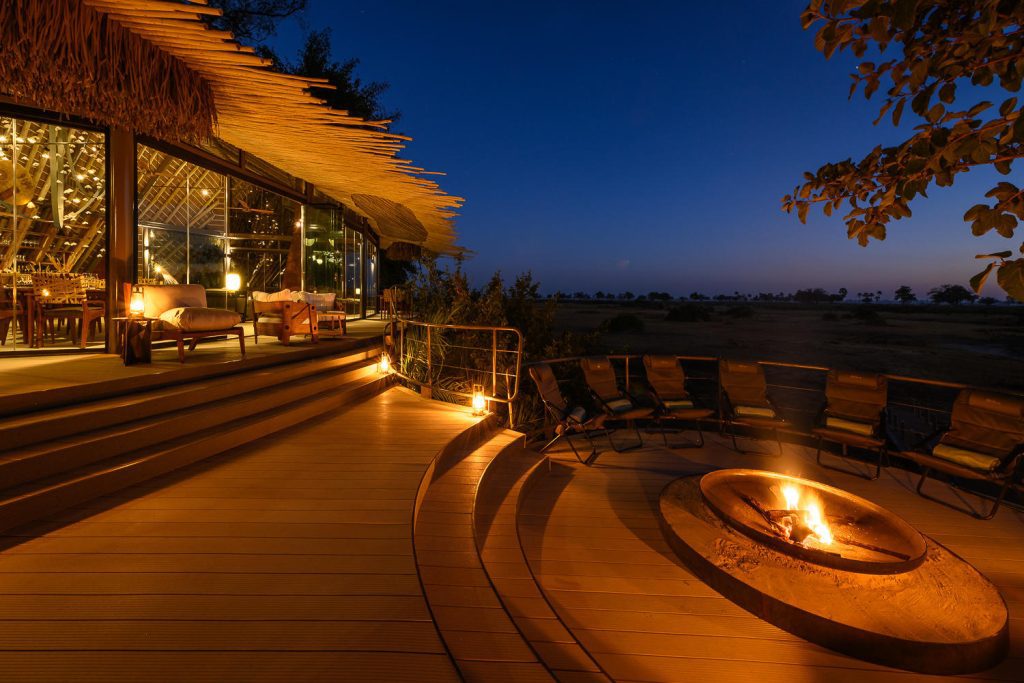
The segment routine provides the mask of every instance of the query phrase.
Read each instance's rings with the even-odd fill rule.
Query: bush
[[[755,312],[753,307],[746,305],[737,305],[729,308],[725,311],[725,315],[735,318],[740,318],[744,319],[753,317]]]
[[[853,310],[852,317],[867,325],[872,325],[883,326],[887,324],[886,320],[882,317],[878,311],[873,308],[858,306]]]
[[[840,318],[836,313],[832,312],[827,312],[822,315],[822,319],[826,321],[836,321]]]
[[[672,322],[697,322],[710,321],[712,316],[710,307],[698,304],[687,303],[671,308],[666,316],[666,320]]]
[[[617,315],[603,322],[601,326],[601,330],[612,334],[631,333],[642,333],[644,330],[644,323],[637,315],[626,313]]]

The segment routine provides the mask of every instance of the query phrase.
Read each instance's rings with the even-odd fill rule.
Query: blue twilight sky
[[[404,114],[396,129],[415,138],[406,152],[420,166],[446,172],[443,188],[468,200],[457,221],[460,244],[476,252],[466,266],[477,285],[499,268],[506,277],[531,269],[545,290],[668,291],[674,294],[773,291],[812,287],[883,290],[887,298],[900,283],[922,290],[944,282],[964,283],[979,267],[972,255],[1012,247],[1000,237],[973,238],[961,215],[993,185],[994,173],[975,171],[960,177],[955,188],[939,189],[912,203],[914,218],[891,225],[889,238],[863,249],[847,239],[842,221],[813,212],[806,227],[779,209],[781,196],[792,190],[804,170],[869,151],[875,144],[901,139],[889,124],[871,125],[879,104],[847,98],[853,62],[845,55],[826,62],[798,23],[804,0],[742,0],[735,2],[573,0],[504,2],[399,0],[312,0],[304,18],[287,22],[270,42],[284,57],[293,59],[309,27],[332,26],[335,58],[360,58],[359,76],[392,84],[384,103]]]

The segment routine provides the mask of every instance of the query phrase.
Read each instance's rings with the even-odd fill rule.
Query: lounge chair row
[[[675,356],[646,355],[643,359],[650,399],[645,406],[620,388],[612,363],[607,357],[588,357],[579,362],[598,413],[566,402],[549,363],[534,364],[529,370],[554,430],[554,438],[542,448],[542,452],[564,438],[580,462],[590,466],[599,455],[592,436],[604,434],[612,448],[618,452],[643,445],[637,421],[646,419],[659,428],[668,446],[666,422],[694,423],[699,439],[687,447],[699,447],[704,444],[702,423],[718,414],[719,429],[730,436],[735,450],[742,452],[736,440],[740,428],[772,433],[782,453],[781,433],[801,434],[801,430],[782,416],[770,399],[763,366],[757,363],[722,360],[718,362],[719,404],[716,410],[698,405],[687,389],[685,373]],[[1019,484],[1024,465],[1024,398],[965,388],[954,401],[949,427],[927,439],[919,450],[897,449],[896,455],[916,463],[922,472],[916,489],[921,496],[949,505],[923,492],[925,481],[936,473],[958,478],[994,483],[999,491],[990,510],[983,514],[958,508],[984,520],[994,516],[1010,487]],[[839,469],[823,461],[823,443],[840,444],[842,457],[848,457],[849,446],[877,454],[871,479],[877,478],[887,462],[889,441],[884,428],[889,384],[884,376],[831,370],[827,376],[825,392],[826,406],[811,433],[817,444],[817,462],[824,467]],[[613,426],[624,425],[635,433],[637,442],[621,449],[612,438]],[[570,437],[583,434],[591,450],[582,456]]]

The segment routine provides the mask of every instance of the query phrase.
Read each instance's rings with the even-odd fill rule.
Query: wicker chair
[[[581,365],[586,383],[594,400],[605,414],[606,422],[619,421],[624,422],[633,429],[637,438],[637,443],[625,448],[616,447],[609,433],[609,440],[616,451],[620,452],[642,447],[643,441],[635,420],[649,418],[655,413],[654,408],[637,405],[634,399],[619,389],[615,373],[610,361],[607,357],[589,357],[581,360]]]
[[[767,430],[772,432],[778,445],[779,454],[782,454],[780,431],[790,428],[790,424],[779,416],[774,406],[767,395],[767,384],[763,367],[757,363],[733,361],[722,359],[719,363],[719,378],[722,422],[723,428],[742,427],[758,430]],[[747,453],[738,447],[735,430],[729,430],[734,450]]]
[[[874,475],[866,478],[875,479],[879,478],[886,452],[886,441],[882,428],[887,400],[887,379],[878,375],[864,375],[832,370],[826,380],[826,404],[819,427],[812,429],[812,433],[817,436],[817,463],[823,467],[849,473],[846,469],[837,468],[822,462],[822,450],[823,440],[842,445],[842,457],[848,457],[847,450],[849,446],[878,452]]]
[[[543,453],[561,439],[565,439],[572,449],[578,461],[589,466],[596,459],[598,452],[590,433],[600,430],[609,440],[608,431],[604,426],[605,414],[589,415],[582,406],[569,406],[562,394],[550,365],[543,363],[529,367],[529,373],[537,387],[540,398],[544,406],[546,418],[550,418],[554,423],[554,437],[540,449]],[[570,437],[575,434],[583,434],[590,445],[590,451],[584,459]]]
[[[991,519],[996,513],[1008,490],[1020,476],[1024,459],[1024,398],[1007,396],[978,390],[966,389],[961,391],[954,403],[949,427],[928,453],[905,451],[898,454],[922,466],[922,473],[916,490],[921,496],[981,519]],[[935,471],[948,476],[970,480],[991,482],[1000,488],[992,507],[987,513],[981,514],[925,494],[923,488],[925,481]]]
[[[79,274],[41,272],[32,274],[32,286],[36,310],[36,325],[34,345],[43,346],[45,339],[45,333],[49,331],[51,342],[55,342],[55,328],[65,321],[70,329],[73,341],[77,341],[82,349],[86,348],[90,331],[94,325],[98,326],[105,316],[105,302],[89,300],[86,288],[85,277]]]
[[[695,422],[698,435],[698,443],[682,447],[702,447],[704,443],[701,421],[714,415],[714,410],[698,407],[693,401],[686,389],[684,372],[675,356],[644,355],[643,359],[647,380],[658,409],[656,416],[666,447],[668,447],[667,432],[662,423],[667,420],[672,421]]]

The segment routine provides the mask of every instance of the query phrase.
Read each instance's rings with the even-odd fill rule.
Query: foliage
[[[814,288],[812,289],[802,289],[797,291],[792,297],[794,301],[802,303],[820,303],[841,301],[845,299],[848,292],[845,288],[841,288],[837,294],[831,294],[821,288]]]
[[[732,306],[725,310],[725,315],[735,318],[745,319],[754,317],[755,310],[751,305],[742,305]]]
[[[210,17],[208,21],[213,28],[229,31],[243,44],[255,45],[274,35],[279,21],[305,11],[308,0],[210,0],[209,5],[222,10],[222,15],[218,17]]]
[[[645,326],[644,321],[634,314],[624,313],[615,316],[603,322],[600,326],[601,330],[611,334],[640,333],[644,332]]]
[[[330,108],[343,110],[354,116],[369,120],[393,122],[399,119],[401,115],[397,110],[389,111],[383,105],[382,96],[390,86],[385,82],[364,82],[354,74],[359,63],[359,59],[349,59],[343,62],[333,61],[330,28],[310,32],[294,63],[286,61],[265,46],[260,53],[273,61],[277,69],[284,72],[314,78],[326,78],[331,87],[314,87],[310,89],[311,94],[325,101]]]
[[[944,284],[940,286],[929,290],[928,295],[932,302],[938,304],[943,304],[943,303],[956,305],[965,302],[973,302],[977,297],[970,291],[961,285],[948,284]]]
[[[812,0],[801,16],[804,28],[819,25],[814,45],[828,58],[837,51],[849,50],[860,59],[875,47],[883,61],[861,61],[852,77],[851,96],[860,88],[869,99],[881,88],[885,96],[876,124],[888,115],[897,127],[907,105],[921,120],[910,137],[894,146],[877,146],[859,161],[843,160],[804,174],[804,183],[782,199],[782,207],[805,221],[811,204],[821,204],[826,217],[845,204],[850,208],[844,217],[849,237],[864,246],[872,239],[884,239],[888,223],[911,216],[910,202],[918,195],[926,196],[930,186],[951,186],[957,176],[979,166],[991,166],[1004,176],[1010,173],[1013,162],[1024,156],[1024,110],[1012,94],[1020,90],[1024,69],[1024,3],[1002,0]],[[975,204],[964,215],[976,236],[994,230],[1003,237],[1012,238],[1019,219],[1024,219],[1024,189],[1004,180],[985,195],[994,202]],[[1017,300],[1024,301],[1024,259],[1009,260],[1010,252],[1005,252],[971,283],[979,290],[990,270],[997,269],[999,285]],[[977,91],[1005,98],[997,106],[988,100],[974,101]],[[957,91],[968,83],[975,87],[966,94]]]
[[[895,290],[894,295],[895,300],[902,304],[908,304],[917,300],[916,296],[910,287],[906,285],[902,285]]]
[[[666,316],[666,320],[672,322],[703,322],[710,321],[712,317],[712,311],[708,306],[697,304],[688,303],[671,308]]]
[[[411,261],[389,258],[382,249],[379,256],[380,262],[380,287],[383,289],[406,284],[416,274],[417,270],[416,264]]]

